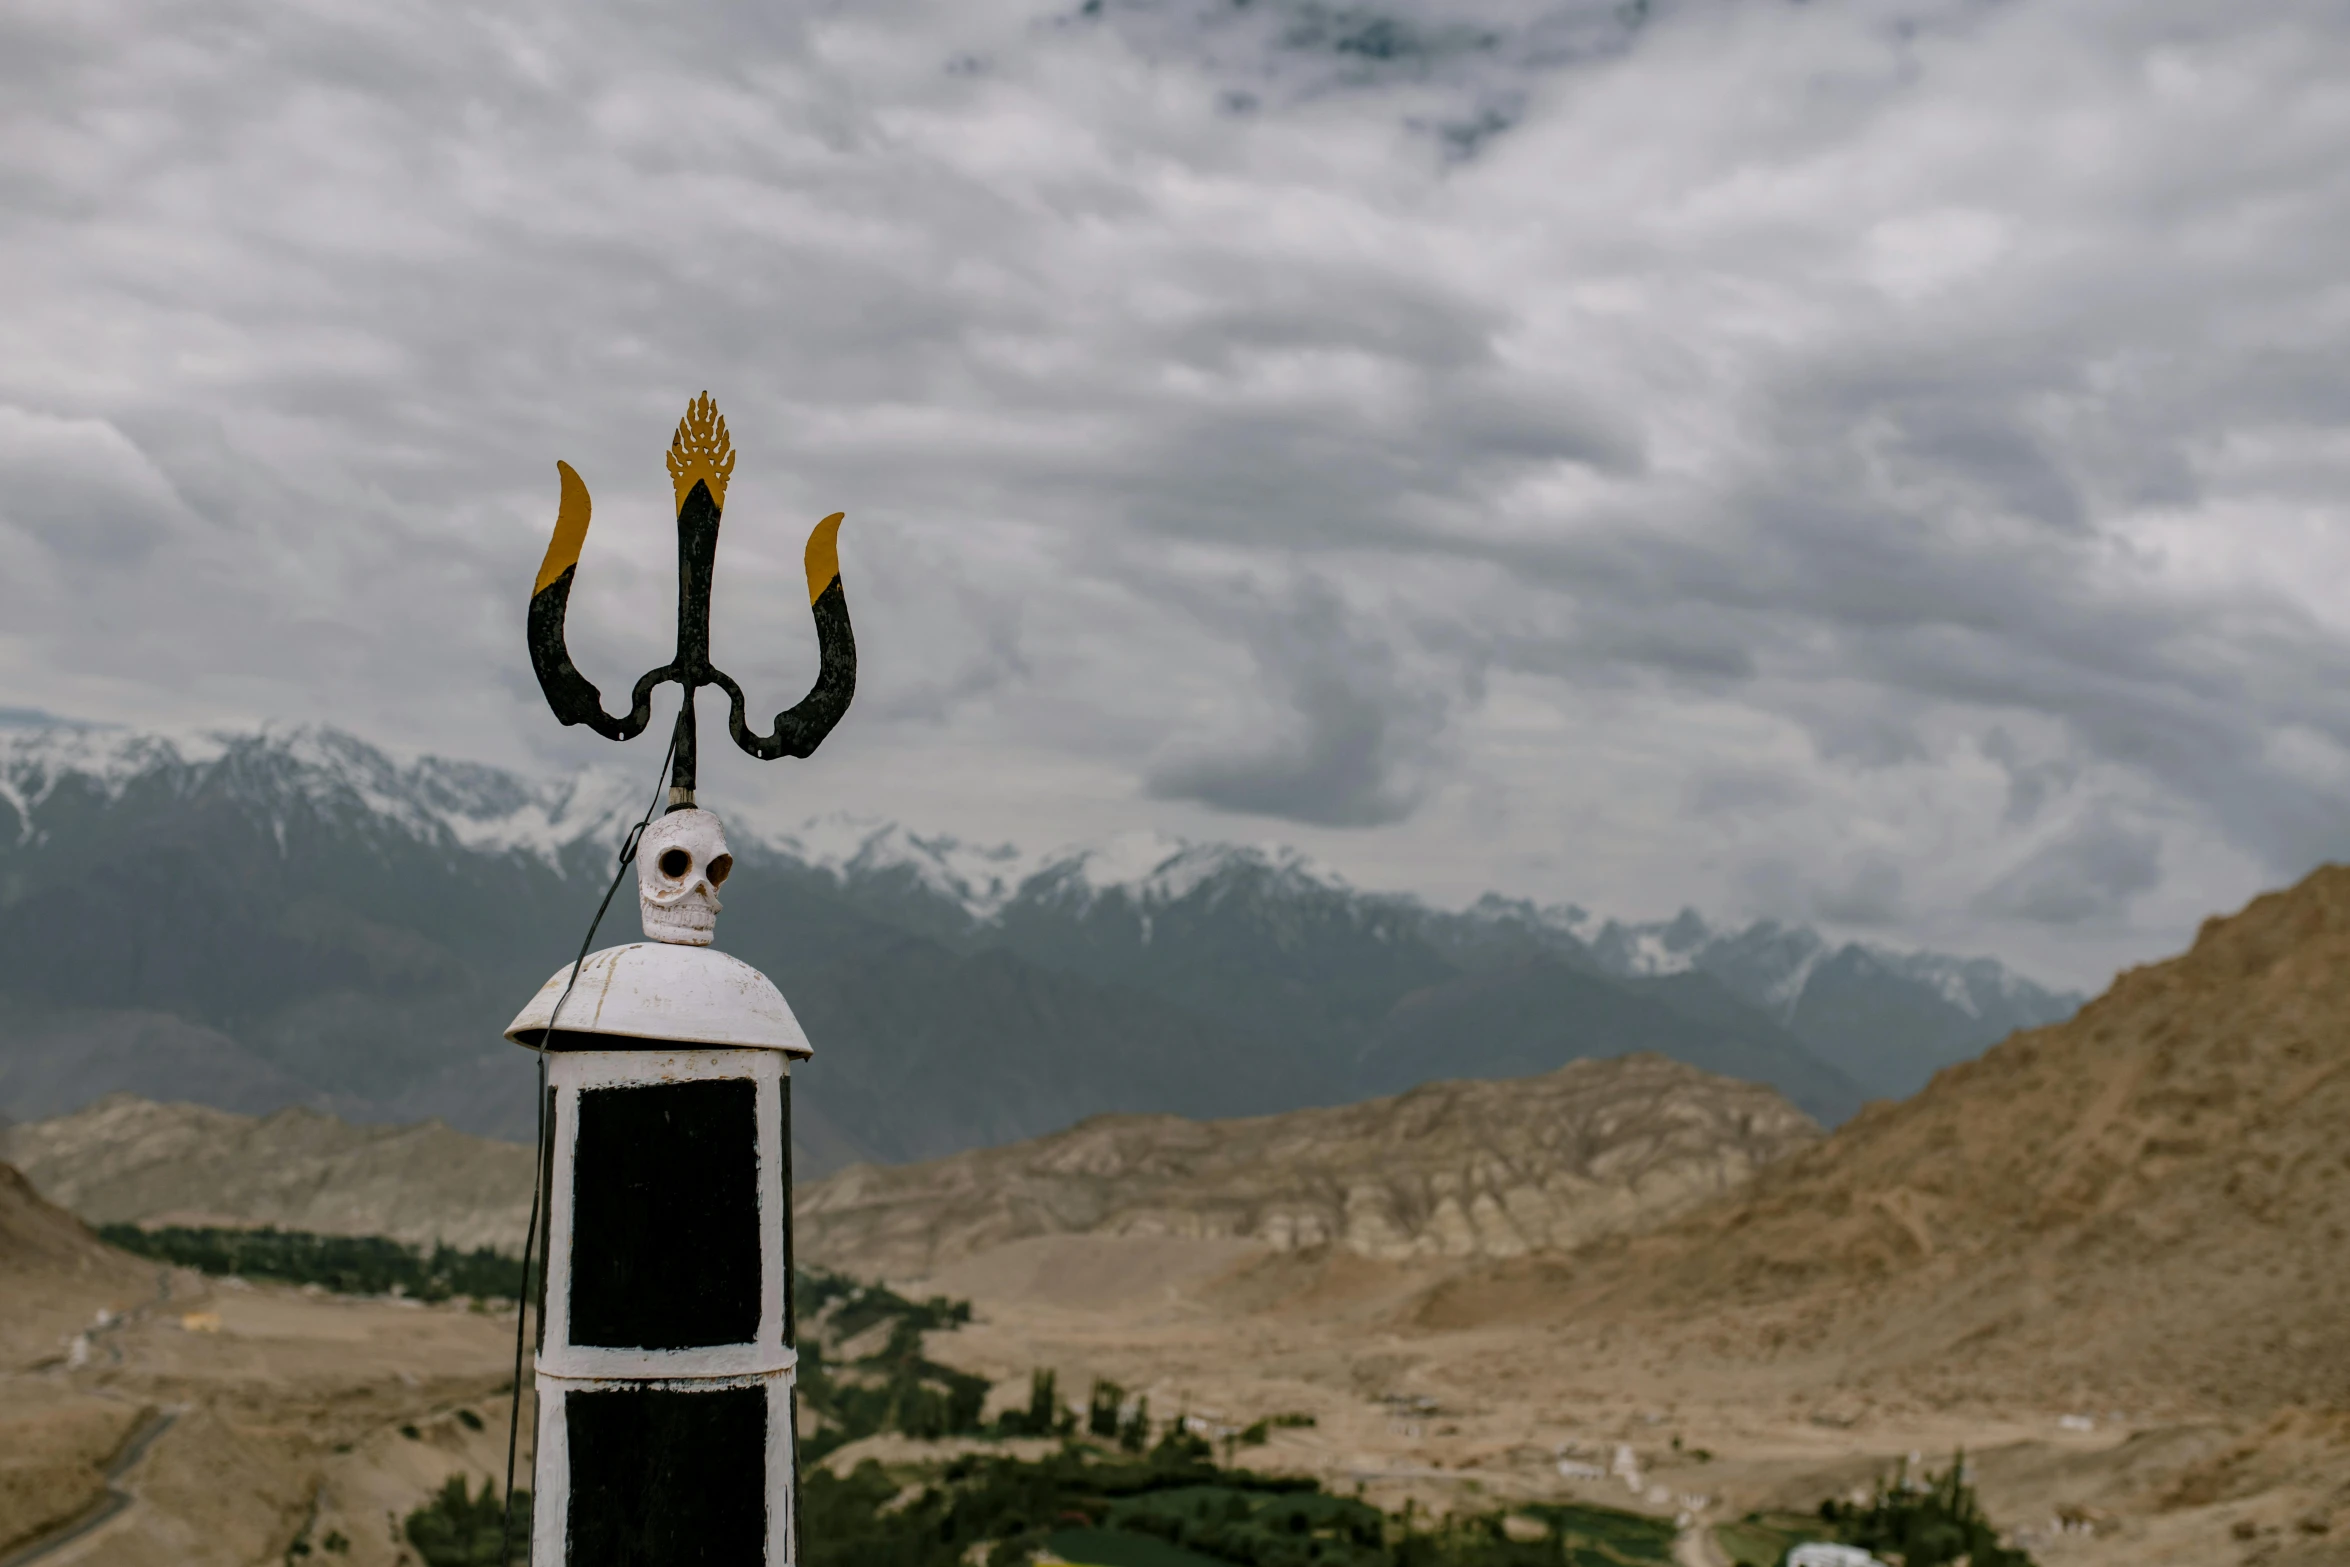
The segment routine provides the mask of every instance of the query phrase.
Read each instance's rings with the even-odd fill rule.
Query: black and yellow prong
[[[616,720],[603,712],[599,690],[580,673],[569,657],[564,634],[568,600],[590,521],[591,505],[588,489],[570,464],[558,462],[561,491],[557,523],[534,586],[527,619],[526,636],[533,668],[553,713],[563,725],[584,724],[610,739],[626,740],[642,730],[650,719],[649,691],[639,691],[632,712]]]
[[[762,735],[751,732],[745,721],[745,704],[739,687],[721,673],[714,678],[731,696],[729,731],[741,750],[758,759],[810,756],[838,722],[854,697],[856,671],[855,642],[840,573],[837,539],[845,514],[836,512],[819,521],[808,538],[804,559],[810,605],[818,637],[819,667],[817,679],[805,698],[776,717],[774,732]]]

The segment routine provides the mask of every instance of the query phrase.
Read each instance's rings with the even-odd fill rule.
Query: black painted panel
[[[568,1567],[753,1567],[766,1561],[766,1392],[756,1386],[708,1392],[637,1390],[571,1393],[564,1402],[571,1466]]]
[[[751,1342],[761,1316],[755,1083],[733,1079],[581,1091],[575,1151],[570,1306],[570,1341],[579,1345],[672,1349]]]

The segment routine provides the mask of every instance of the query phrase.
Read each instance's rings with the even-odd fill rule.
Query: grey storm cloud
[[[1865,928],[1894,926],[1900,914],[1903,879],[1899,866],[1882,854],[1865,854],[1857,858],[1841,877],[1815,890],[1811,901],[1814,917],[1837,923]]]
[[[2350,232],[2341,112],[2350,12],[2313,0],[2217,9],[2184,1],[1653,0],[1188,1],[439,9],[126,1],[0,15],[0,280],[13,304],[0,357],[0,680],[10,703],[116,722],[322,717],[442,752],[558,766],[611,755],[550,727],[518,650],[521,604],[554,512],[554,460],[573,462],[597,498],[571,617],[581,666],[609,691],[660,658],[672,594],[662,446],[687,396],[715,392],[742,453],[721,548],[715,632],[725,664],[765,701],[804,689],[814,661],[795,582],[806,527],[835,508],[865,668],[858,713],[814,764],[711,780],[784,811],[855,800],[926,826],[1029,840],[1128,825],[1282,833],[1366,881],[1465,897],[1489,887],[1627,912],[1749,902],[1893,937],[2020,954],[2079,984],[2186,935],[2202,915],[2350,844],[2350,386],[2336,263]]]
[[[186,507],[170,481],[123,432],[102,420],[45,418],[17,408],[0,408],[0,517],[61,562],[92,569],[117,568],[134,563],[186,520]]]
[[[1694,816],[1733,813],[1767,815],[1799,805],[1807,798],[1807,792],[1798,781],[1778,774],[1752,769],[1725,768],[1709,771],[1690,780],[1685,793],[1685,806]]]
[[[2132,898],[2160,884],[2161,838],[2152,830],[2131,827],[2100,809],[2081,822],[2074,824],[1986,889],[1982,901],[1993,911],[2049,925],[2067,925],[2120,914]]]
[[[1194,742],[1180,745],[1146,774],[1146,788],[1160,798],[1195,800],[1216,809],[1336,827],[1375,826],[1402,820],[1420,803],[1448,706],[1443,693],[1409,681],[1387,643],[1353,617],[1328,586],[1310,581],[1276,602],[1244,604],[1233,617],[1276,704],[1261,732],[1227,736],[1204,749]]]
[[[1980,745],[1984,755],[2003,769],[2009,783],[2004,821],[2011,826],[2027,826],[2037,819],[2044,804],[2073,785],[2079,777],[2079,768],[2063,757],[2035,759],[2004,727],[1994,725],[1984,736]]]
[[[1904,878],[1899,864],[1882,850],[1864,850],[1846,856],[1844,863],[1826,866],[1799,865],[1780,854],[1766,854],[1742,866],[1737,877],[1739,890],[1751,908],[1771,918],[1796,922],[1826,922],[1849,929],[1876,931],[1898,928],[1904,914]]]

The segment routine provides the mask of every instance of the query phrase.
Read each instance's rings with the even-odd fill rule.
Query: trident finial
[[[681,511],[696,482],[708,483],[714,504],[722,510],[735,459],[723,416],[719,416],[707,392],[688,406],[687,413],[680,421],[666,460],[676,493],[676,504]]]
[[[695,690],[713,684],[730,697],[729,731],[740,749],[757,758],[808,757],[819,746],[848,708],[855,686],[855,647],[838,568],[837,536],[844,514],[835,512],[818,523],[807,541],[805,560],[809,597],[819,639],[820,671],[806,698],[777,716],[772,734],[756,734],[745,724],[745,696],[736,681],[709,663],[709,602],[718,530],[735,457],[723,418],[705,391],[679,423],[666,460],[676,493],[679,558],[676,654],[671,663],[643,674],[634,686],[630,713],[616,719],[602,711],[599,690],[576,669],[567,652],[564,629],[568,598],[590,521],[591,501],[585,484],[567,462],[557,462],[562,494],[555,530],[534,586],[528,618],[528,638],[534,669],[555,716],[566,726],[583,723],[611,740],[631,740],[649,724],[651,692],[661,683],[676,682],[684,692],[677,725],[669,809],[693,807],[696,781]]]

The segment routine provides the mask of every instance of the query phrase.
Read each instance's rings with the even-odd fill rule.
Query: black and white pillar
[[[560,971],[507,1032],[510,1038],[547,1049],[547,1122],[536,1387],[538,1411],[531,1562],[537,1567],[649,1567],[709,1563],[784,1566],[796,1562],[795,1364],[790,1201],[790,1061],[812,1052],[779,992],[756,970],[706,946],[667,940],[608,949],[588,957],[551,1037],[545,1025],[571,970]],[[646,858],[663,851],[648,834]]]

